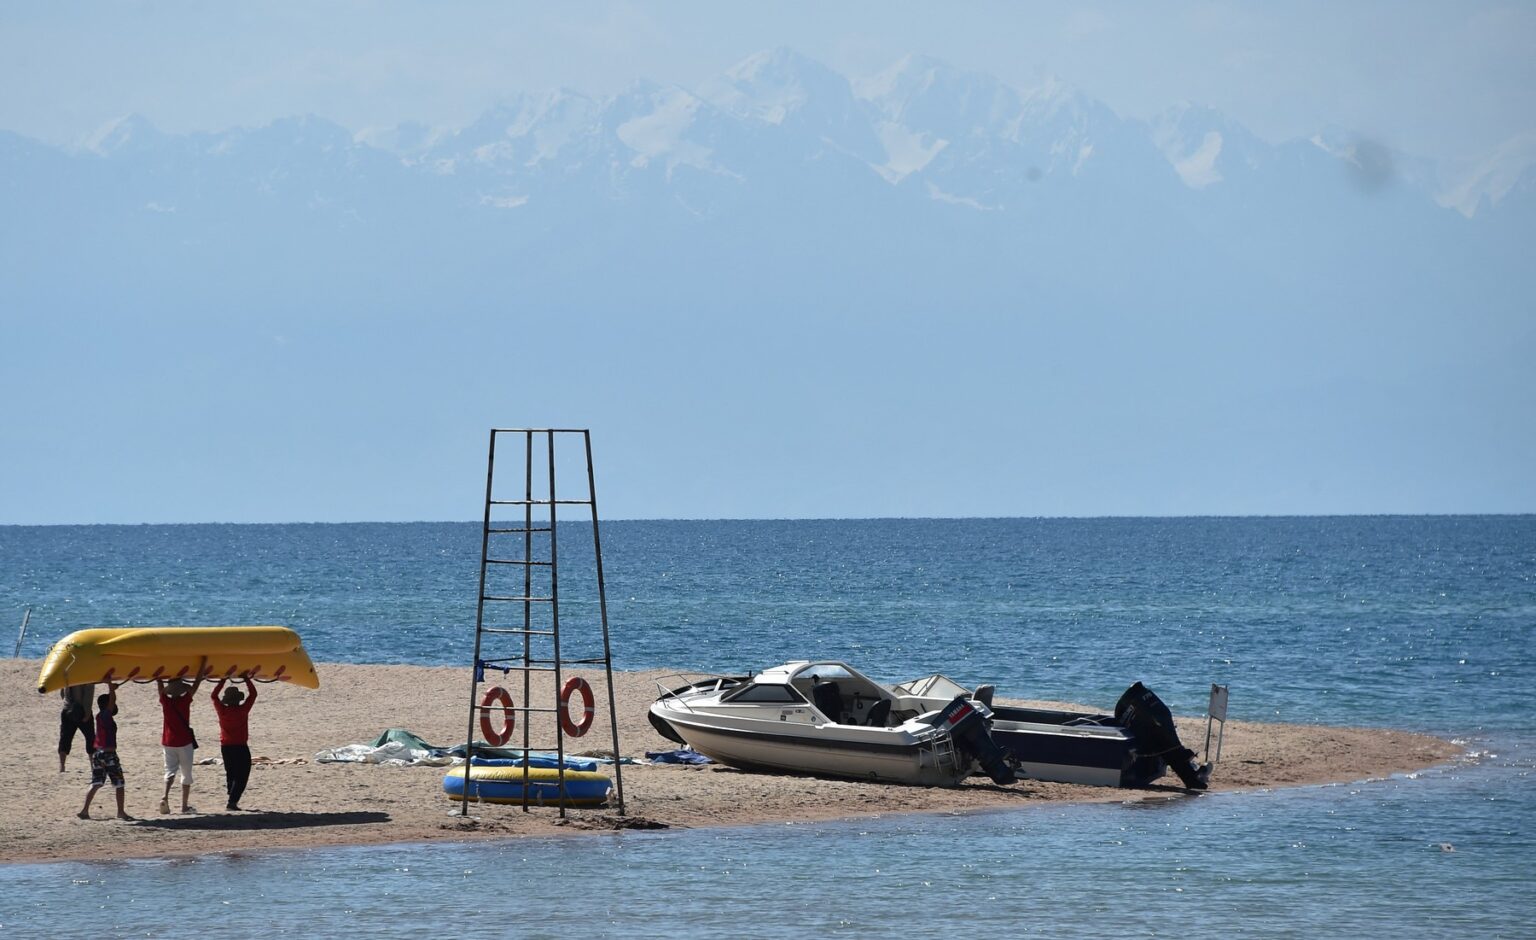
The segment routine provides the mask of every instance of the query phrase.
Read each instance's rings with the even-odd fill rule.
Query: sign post
[[[31,612],[31,607],[27,607],[25,611],[16,643],[14,657],[19,658],[21,654],[21,651]]]
[[[1228,686],[1212,684],[1208,709],[1207,733],[1205,747],[1205,761],[1208,765],[1219,762],[1228,710]],[[1216,757],[1211,757],[1212,725],[1219,722],[1220,726],[1216,738]]]

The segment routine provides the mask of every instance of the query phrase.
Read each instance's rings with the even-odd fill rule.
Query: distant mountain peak
[[[1179,101],[1150,122],[1153,142],[1168,160],[1184,184],[1191,189],[1200,189],[1223,181],[1224,177],[1217,163],[1227,142],[1225,122],[1219,113],[1208,107]]]
[[[80,148],[99,155],[108,155],[131,148],[140,149],[152,147],[163,141],[165,135],[144,116],[134,113],[107,121],[80,143]]]
[[[404,157],[413,157],[426,152],[453,135],[449,128],[429,126],[419,122],[409,121],[392,127],[371,127],[362,129],[354,134],[354,139],[357,143],[386,151]]]
[[[851,86],[846,78],[826,66],[791,49],[780,47],[753,54],[734,65],[720,77],[705,84],[700,91],[700,95],[727,112],[773,125],[782,125],[794,115],[811,106],[841,110],[844,102],[853,97]]]
[[[538,124],[551,116],[575,108],[589,108],[594,103],[586,96],[566,88],[554,88],[524,94],[500,102],[471,125],[483,128],[487,133],[507,137],[517,137],[529,132]]]
[[[874,104],[892,120],[902,120],[909,110],[922,111],[926,105],[940,99],[956,112],[960,120],[993,123],[1015,116],[1021,103],[1017,92],[990,75],[956,68],[939,59],[924,55],[906,55],[886,69],[856,84],[857,93]]]
[[[1340,161],[1352,183],[1364,191],[1373,192],[1391,184],[1399,178],[1403,155],[1388,145],[1371,137],[1330,126],[1320,131],[1310,139],[1312,144]]]
[[[928,83],[937,72],[949,68],[948,64],[934,57],[921,54],[908,54],[901,57],[883,70],[855,81],[854,86],[859,97],[874,100],[880,100],[901,94],[903,90]]]
[[[712,171],[716,169],[711,158],[711,148],[692,137],[690,132],[701,109],[709,107],[707,102],[690,92],[675,86],[667,87],[653,86],[632,97],[629,106],[616,108],[612,119],[622,122],[613,128],[615,136],[635,154],[630,163],[640,168],[657,158],[668,161],[673,165],[687,165]]]
[[[1457,183],[1440,194],[1437,201],[1442,205],[1456,210],[1470,219],[1482,208],[1497,206],[1513,192],[1536,192],[1536,128],[1510,138],[1478,164]]]
[[[1034,121],[1072,117],[1083,117],[1093,114],[1113,115],[1112,111],[1102,103],[1085,95],[1076,87],[1053,75],[1047,77],[1040,82],[1020,92],[1024,112]]]
[[[726,70],[725,77],[733,81],[744,82],[780,82],[802,74],[831,73],[830,69],[822,63],[788,47],[780,46],[751,54]]]
[[[420,152],[409,156],[431,155],[430,164],[448,171],[464,158],[483,165],[497,166],[508,163],[517,166],[555,159],[571,141],[595,132],[601,105],[584,95],[564,87],[523,94],[501,101],[470,124],[451,134],[439,136]]]

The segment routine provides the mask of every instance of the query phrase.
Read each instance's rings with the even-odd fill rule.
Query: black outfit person
[[[94,697],[94,684],[64,687],[60,692],[62,702],[58,751],[63,769],[63,759],[70,754],[74,736],[77,731],[84,737],[87,756],[94,754],[94,730],[91,705]]]

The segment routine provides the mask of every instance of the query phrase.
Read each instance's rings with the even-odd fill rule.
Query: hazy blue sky
[[[412,121],[456,128],[517,93],[564,87],[603,97],[643,79],[695,88],[757,51],[788,47],[850,76],[871,74],[912,53],[993,75],[1022,90],[1053,77],[1131,118],[1149,118],[1182,101],[1208,105],[1274,143],[1334,128],[1437,163],[1442,189],[1512,140],[1492,178],[1511,199],[1472,220],[1434,204],[1432,186],[1333,191],[1322,173],[1288,193],[1263,178],[1225,203],[1220,189],[1180,192],[1130,220],[1114,188],[1060,188],[1054,223],[1031,233],[1032,216],[957,216],[960,233],[883,211],[890,186],[864,164],[816,190],[795,160],[751,143],[732,156],[805,203],[780,213],[708,215],[702,246],[747,246],[694,271],[700,243],[658,246],[650,223],[676,201],[661,189],[638,222],[601,207],[561,230],[575,196],[555,194],[542,256],[500,240],[522,222],[474,216],[484,193],[444,207],[412,203],[405,175],[377,191],[291,142],[304,132],[272,128],[273,153],[243,153],[234,176],[183,188],[182,211],[139,189],[161,164],[20,146],[0,200],[33,220],[0,239],[0,393],[0,523],[468,519],[478,514],[486,428],[493,424],[591,426],[612,516],[1069,515],[1536,511],[1536,310],[1527,260],[1536,118],[1536,3],[1457,2],[1133,3],[336,2],[0,3],[0,128],[66,146],[133,112],[171,133],[253,126],[311,113],[358,131]],[[355,197],[397,225],[352,255],[297,255],[366,239],[304,240],[314,207]],[[1180,184],[1150,143],[1118,165],[1138,194]],[[293,200],[266,216],[244,201],[268,173],[291,181]],[[568,343],[520,374],[508,354],[532,334]],[[429,175],[323,127],[328,149]],[[928,292],[901,308],[903,273],[922,267]],[[1196,251],[1183,251],[1167,224],[1195,219]],[[519,309],[516,294],[543,272],[547,291]],[[431,261],[433,224],[461,237]],[[888,290],[864,297],[850,259]],[[783,246],[790,264],[781,278],[761,249]],[[242,243],[230,218],[271,224]],[[188,161],[166,174],[199,184],[204,167]],[[634,170],[633,153],[602,151],[597,159]],[[841,244],[841,215],[870,222]],[[393,245],[409,245],[410,256],[378,260]],[[893,262],[906,243],[923,253]]]
[[[0,25],[0,126],[58,143],[78,139],[112,118],[136,111],[171,132],[259,124],[286,115],[315,112],[355,130],[411,120],[450,125],[465,122],[509,93],[563,86],[598,95],[614,92],[641,76],[691,87],[763,47],[787,45],[850,74],[873,71],[910,52],[925,53],[1025,88],[1053,74],[1129,116],[1146,117],[1182,100],[1212,105],[1269,139],[1303,136],[1334,123],[1402,150],[1439,159],[1475,160],[1536,123],[1536,4],[1401,0],[1243,4],[798,2],[723,4],[716,2],[464,3],[306,2],[236,4],[156,2],[4,4]]]

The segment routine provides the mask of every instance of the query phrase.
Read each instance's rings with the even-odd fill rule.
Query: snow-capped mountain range
[[[1518,135],[1476,167],[1440,168],[1338,127],[1273,144],[1209,107],[1182,104],[1149,121],[1133,120],[1058,82],[1027,90],[915,56],[857,82],[789,50],[758,54],[695,89],[640,82],[606,99],[563,89],[514,97],[456,130],[413,125],[356,131],[310,115],[213,133],[170,134],[132,116],[67,149],[0,131],[0,398],[0,435],[31,468],[17,498],[46,483],[93,519],[134,518],[154,493],[160,518],[254,518],[312,492],[313,518],[366,518],[397,489],[430,491],[479,461],[484,426],[603,424],[628,437],[629,465],[617,468],[637,513],[712,517],[739,511],[741,491],[782,515],[1440,511],[1529,506],[1536,343],[1536,143]],[[150,454],[141,475],[119,474],[118,455]]]
[[[648,280],[663,253],[746,270],[772,267],[827,288],[841,263],[850,276],[936,265],[931,286],[942,296],[946,257],[970,271],[1005,268],[1042,282],[1112,270],[1130,283],[1164,269],[1169,259],[1214,258],[1229,286],[1240,290],[1244,271],[1261,275],[1282,245],[1322,262],[1363,242],[1394,252],[1444,254],[1469,237],[1504,244],[1531,231],[1536,189],[1536,131],[1516,137],[1478,166],[1452,173],[1335,128],[1309,138],[1271,145],[1209,107],[1179,104],[1151,122],[1132,120],[1058,82],[1023,90],[916,55],[857,82],[788,49],[755,54],[696,90],[640,82],[605,100],[564,89],[516,96],[461,129],[435,129],[415,124],[353,132],[318,117],[299,117],[215,133],[167,135],[139,116],[116,121],[71,150],[0,132],[7,250],[17,281],[47,280],[81,257],[99,251],[94,270],[218,269],[255,260],[274,277],[312,268],[306,279],[386,258],[408,266],[445,265],[466,277],[505,263],[558,292],[558,277]]]

